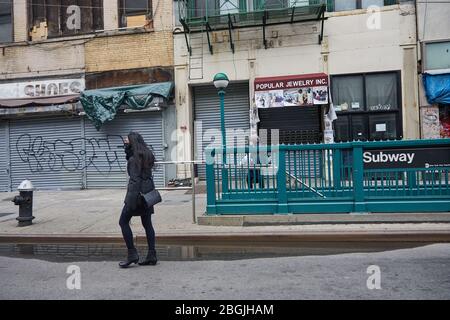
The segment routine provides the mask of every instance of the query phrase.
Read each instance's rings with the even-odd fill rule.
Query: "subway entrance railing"
[[[416,212],[450,212],[450,187],[449,183],[450,157],[450,138],[437,140],[418,140],[338,143],[333,144],[283,145],[267,147],[241,147],[227,148],[225,158],[221,148],[207,148],[206,155],[207,201],[206,215],[245,214],[291,214],[314,213]]]

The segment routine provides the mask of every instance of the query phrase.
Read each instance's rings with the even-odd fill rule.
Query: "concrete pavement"
[[[116,262],[85,262],[55,263],[38,260],[17,259],[0,257],[0,299],[140,299],[200,300],[211,299],[253,300],[278,299],[296,300],[303,299],[450,299],[450,244],[438,244],[424,247],[375,253],[361,253],[326,256],[312,256],[226,261],[163,261],[153,267],[135,267],[125,270],[119,269]],[[79,266],[81,290],[68,290],[66,283],[71,274],[67,274],[68,266]],[[366,282],[376,269],[367,269],[371,266],[378,266],[380,274],[379,289],[369,289]],[[376,282],[370,281],[371,288],[377,288]]]
[[[120,229],[118,225],[119,216],[122,208],[125,190],[110,189],[106,190],[60,191],[35,191],[34,214],[35,218],[33,226],[18,228],[16,218],[18,214],[18,207],[13,205],[11,199],[18,193],[0,193],[0,236],[14,235],[21,236],[42,236],[53,235],[115,237],[120,238]],[[330,215],[325,215],[323,221],[317,225],[310,221],[320,221],[320,216],[313,219],[306,217],[306,224],[294,225],[286,224],[270,225],[264,223],[247,226],[236,224],[228,226],[202,225],[192,223],[191,202],[191,195],[181,190],[162,192],[163,203],[157,205],[153,221],[157,234],[169,236],[182,235],[194,235],[283,234],[349,232],[405,232],[409,233],[430,231],[450,233],[450,223],[446,223],[450,216],[445,214],[423,214],[409,215],[414,218],[404,220],[403,223],[388,223],[390,219],[380,220],[385,223],[373,223],[375,219],[369,220],[362,224],[355,224],[354,221],[361,218],[356,216],[345,224],[341,224],[334,220],[330,220]],[[197,217],[202,216],[205,210],[206,194],[199,194],[196,199]],[[132,227],[137,235],[143,235],[144,231],[138,218],[133,218]],[[271,217],[261,217],[266,220]],[[396,216],[406,217],[404,214]],[[389,217],[388,213],[383,217]]]

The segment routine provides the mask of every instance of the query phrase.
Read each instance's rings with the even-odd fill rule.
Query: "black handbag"
[[[140,193],[143,198],[145,202],[148,207],[151,207],[161,202],[162,200],[160,193],[159,194],[158,190],[155,189],[145,194],[141,193],[143,192]]]

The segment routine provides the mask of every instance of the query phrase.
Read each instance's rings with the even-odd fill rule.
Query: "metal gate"
[[[30,179],[37,189],[81,189],[82,185],[83,160],[84,158],[82,145],[83,143],[80,118],[74,117],[54,116],[54,117],[19,119],[10,120],[9,131],[9,138],[11,170],[11,179],[13,189],[25,179]]]
[[[370,212],[450,212],[450,139],[435,139],[431,140],[414,140],[292,145],[271,146],[272,163],[229,165],[217,161],[207,164],[207,214],[280,214]],[[298,159],[311,152],[320,153],[323,160],[319,163],[299,162],[294,166],[289,165],[289,158]],[[259,151],[254,148],[229,148],[227,152],[233,154],[247,154]],[[323,174],[315,177],[303,176],[297,172],[316,171],[317,166],[321,167]],[[220,156],[221,150],[215,153]],[[235,180],[229,179],[235,175]]]
[[[152,147],[157,161],[164,161],[163,138],[163,133],[162,112],[136,112],[127,114],[118,114],[114,120],[104,125],[99,132],[87,118],[84,119],[84,139],[86,154],[86,176],[85,178],[86,188],[121,188],[126,186],[127,179],[126,166],[126,160],[123,147],[123,137],[127,135],[130,131],[136,131],[140,133],[148,145]],[[156,185],[160,187],[165,185],[164,172],[164,166],[157,166],[154,171],[154,180]]]
[[[8,162],[9,157],[7,138],[8,134],[7,129],[8,131],[8,123],[5,121],[0,121],[0,192],[6,192],[10,190],[9,181],[9,166]]]
[[[194,120],[196,121],[195,132],[195,141],[196,159],[203,159],[204,149],[213,141],[206,141],[204,134],[206,131],[211,129],[220,131],[221,127],[220,122],[220,104],[217,90],[213,85],[208,86],[194,87]],[[225,101],[225,124],[227,131],[231,129],[238,129],[246,131],[244,136],[248,136],[249,122],[249,83],[231,83],[226,90]],[[198,165],[198,176],[202,179],[206,179],[206,172],[205,165]],[[234,141],[228,139],[227,145],[233,145]],[[245,137],[240,136],[238,139],[242,141]],[[217,138],[221,139],[220,134]],[[201,120],[201,126],[198,124]]]

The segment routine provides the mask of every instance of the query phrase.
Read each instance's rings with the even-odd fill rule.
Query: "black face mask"
[[[125,147],[126,159],[128,160],[132,155],[133,154],[131,145],[129,143],[125,143],[124,145]]]

